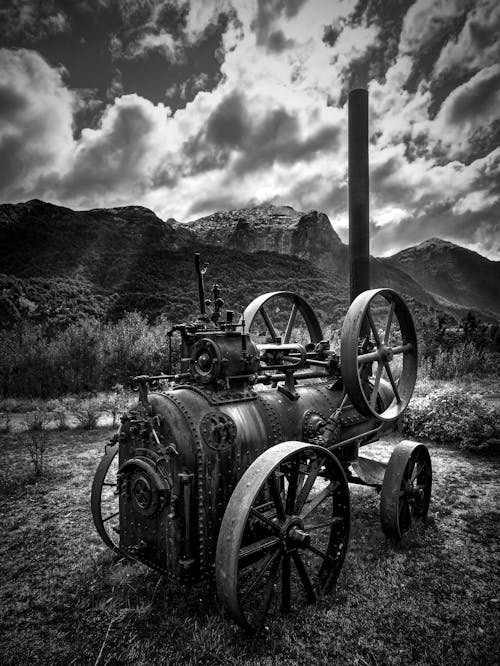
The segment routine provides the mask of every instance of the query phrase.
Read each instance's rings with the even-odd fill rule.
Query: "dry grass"
[[[101,542],[94,529],[89,508],[90,485],[98,459],[112,430],[49,432],[47,476],[36,482],[30,472],[29,454],[20,442],[21,435],[3,434],[0,447],[2,538],[0,545],[1,578],[0,605],[0,663],[5,664],[96,664],[103,665],[260,664],[344,664],[366,666],[393,664],[498,664],[499,588],[497,525],[499,520],[498,461],[430,445],[435,477],[431,516],[427,526],[414,530],[397,548],[385,542],[379,524],[377,494],[367,488],[352,488],[353,531],[349,553],[335,592],[315,606],[270,622],[265,634],[251,640],[221,614],[213,589],[200,587],[184,590],[141,565],[119,562]],[[387,459],[394,441],[369,446],[375,457]]]

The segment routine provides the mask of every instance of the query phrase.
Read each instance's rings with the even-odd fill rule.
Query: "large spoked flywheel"
[[[374,416],[383,421],[391,421],[399,417],[407,406],[414,389],[417,373],[417,341],[415,327],[409,310],[401,297],[391,289],[385,288],[365,291],[356,298],[351,305],[344,321],[341,337],[341,369],[343,381],[351,402],[360,413],[369,416]]]
[[[264,294],[253,300],[247,307],[244,312],[240,323],[245,323],[245,330],[256,342],[266,338],[267,342],[287,344],[293,342],[298,342],[303,344],[320,342],[322,338],[321,327],[314,311],[305,299],[296,293],[288,291],[278,291]]]
[[[335,457],[322,447],[291,441],[273,446],[256,459],[241,478],[232,495],[225,511],[218,538],[216,557],[216,578],[219,597],[230,616],[239,624],[248,630],[255,631],[262,627],[268,614],[290,611],[298,603],[314,603],[318,596],[331,590],[339,574],[346,554],[350,529],[349,491],[344,471]]]

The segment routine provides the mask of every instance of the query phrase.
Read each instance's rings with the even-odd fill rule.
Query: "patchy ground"
[[[429,522],[412,531],[400,546],[388,545],[379,526],[378,494],[366,488],[352,487],[353,528],[350,549],[335,592],[314,606],[271,621],[264,635],[251,640],[222,615],[213,590],[179,588],[141,565],[118,562],[95,534],[89,507],[90,486],[95,468],[111,429],[92,431],[50,432],[47,452],[49,468],[46,476],[34,484],[28,452],[22,443],[23,434],[2,434],[0,446],[0,506],[3,534],[0,544],[0,663],[5,664],[116,664],[236,664],[347,664],[351,665],[430,664],[499,664],[498,637],[500,631],[499,458],[481,457],[430,444],[434,473],[434,486]],[[386,460],[395,441],[370,445],[369,450],[375,457]]]

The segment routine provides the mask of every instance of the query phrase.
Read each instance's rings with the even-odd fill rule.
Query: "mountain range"
[[[137,309],[152,319],[163,314],[171,321],[180,321],[196,313],[198,298],[193,256],[196,251],[210,264],[206,278],[208,288],[214,281],[221,285],[227,306],[238,312],[259,294],[280,289],[296,290],[308,299],[324,324],[340,325],[348,306],[348,251],[323,212],[312,211],[304,213],[287,206],[266,205],[221,212],[186,223],[160,219],[150,210],[137,206],[77,211],[36,200],[24,203],[0,205],[0,323],[7,325],[28,318],[62,327],[83,317],[117,319],[126,311]],[[469,250],[439,239],[432,239],[386,258],[370,258],[371,287],[389,286],[404,294],[416,314],[444,312],[462,318],[470,309],[487,321],[500,320],[500,264]]]

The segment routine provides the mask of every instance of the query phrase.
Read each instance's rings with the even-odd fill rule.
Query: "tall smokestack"
[[[350,277],[350,302],[354,300],[359,293],[370,288],[369,265],[369,172],[368,149],[368,91],[362,87],[350,91],[348,101],[348,168],[349,202],[349,255]]]

